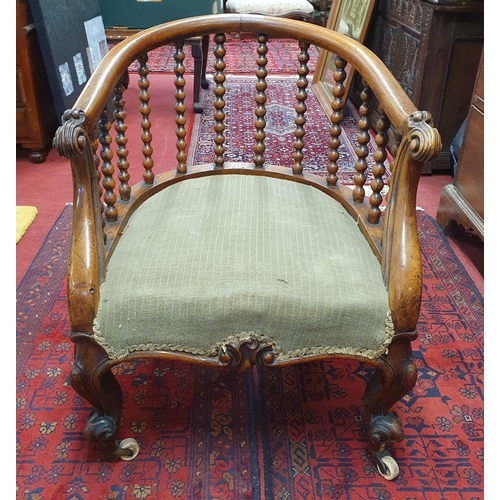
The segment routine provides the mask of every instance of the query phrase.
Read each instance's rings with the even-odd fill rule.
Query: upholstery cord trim
[[[337,355],[358,356],[369,359],[375,359],[386,353],[388,347],[394,338],[394,327],[390,312],[388,310],[385,327],[385,338],[381,345],[375,350],[369,349],[357,348],[350,346],[341,346],[313,347],[283,352],[281,347],[271,338],[251,332],[243,332],[223,339],[207,349],[169,344],[156,344],[150,343],[133,345],[129,345],[117,351],[106,339],[102,334],[96,318],[93,330],[95,340],[106,352],[111,360],[123,359],[133,352],[144,351],[165,351],[180,352],[203,356],[216,357],[229,344],[235,344],[242,341],[254,339],[263,345],[271,346],[275,357],[275,361],[284,361],[288,359],[322,355]]]

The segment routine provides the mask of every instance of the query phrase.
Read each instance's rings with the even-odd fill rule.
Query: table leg
[[[209,41],[209,36],[205,34],[202,38],[202,59],[203,57],[202,63],[201,86],[204,89],[208,89],[209,85],[208,81],[206,78],[206,73],[208,57]]]
[[[193,100],[194,110],[196,113],[200,113],[203,111],[203,107],[200,101],[200,92],[202,81],[202,75],[203,61],[202,52],[199,40],[194,40],[190,42],[191,48],[191,53],[194,60],[194,73]]]

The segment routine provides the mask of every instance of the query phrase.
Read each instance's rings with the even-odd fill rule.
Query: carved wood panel
[[[376,5],[365,45],[375,52],[393,73],[403,88],[418,108],[430,111],[442,136],[443,151],[432,164],[426,165],[424,172],[431,173],[434,168],[450,169],[449,147],[462,122],[466,117],[483,44],[484,23],[483,18],[484,2],[476,0],[379,0]],[[359,77],[356,77],[350,97],[359,106],[362,87]],[[465,63],[459,61],[467,61],[467,70],[463,71]]]
[[[373,33],[370,38],[373,50],[393,72],[404,89],[414,102],[418,102],[420,88],[423,75],[423,67],[425,60],[425,49],[428,39],[432,13],[432,6],[422,3],[418,0],[382,0],[377,14],[373,22]]]

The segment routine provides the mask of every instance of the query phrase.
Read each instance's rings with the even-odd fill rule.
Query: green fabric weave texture
[[[371,358],[381,355],[392,338],[391,322],[388,318],[388,301],[378,262],[354,221],[337,201],[314,187],[299,183],[265,176],[228,174],[188,179],[166,188],[143,203],[132,216],[109,263],[105,282],[101,288],[99,311],[95,323],[95,337],[112,358],[122,358],[132,351],[168,350],[215,356],[228,339],[256,336],[271,343],[278,359],[322,353],[355,354]]]

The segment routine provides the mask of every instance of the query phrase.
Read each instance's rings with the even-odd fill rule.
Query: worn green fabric
[[[100,305],[95,326],[96,337],[112,357],[122,357],[133,350],[165,349],[215,355],[219,346],[231,337],[246,337],[251,333],[269,340],[279,358],[322,352],[356,354],[371,357],[380,355],[391,340],[391,332],[387,325],[388,302],[378,262],[352,219],[338,203],[316,188],[290,181],[255,175],[218,175],[183,181],[165,189],[148,200],[134,213],[109,263],[106,280],[101,288]]]

